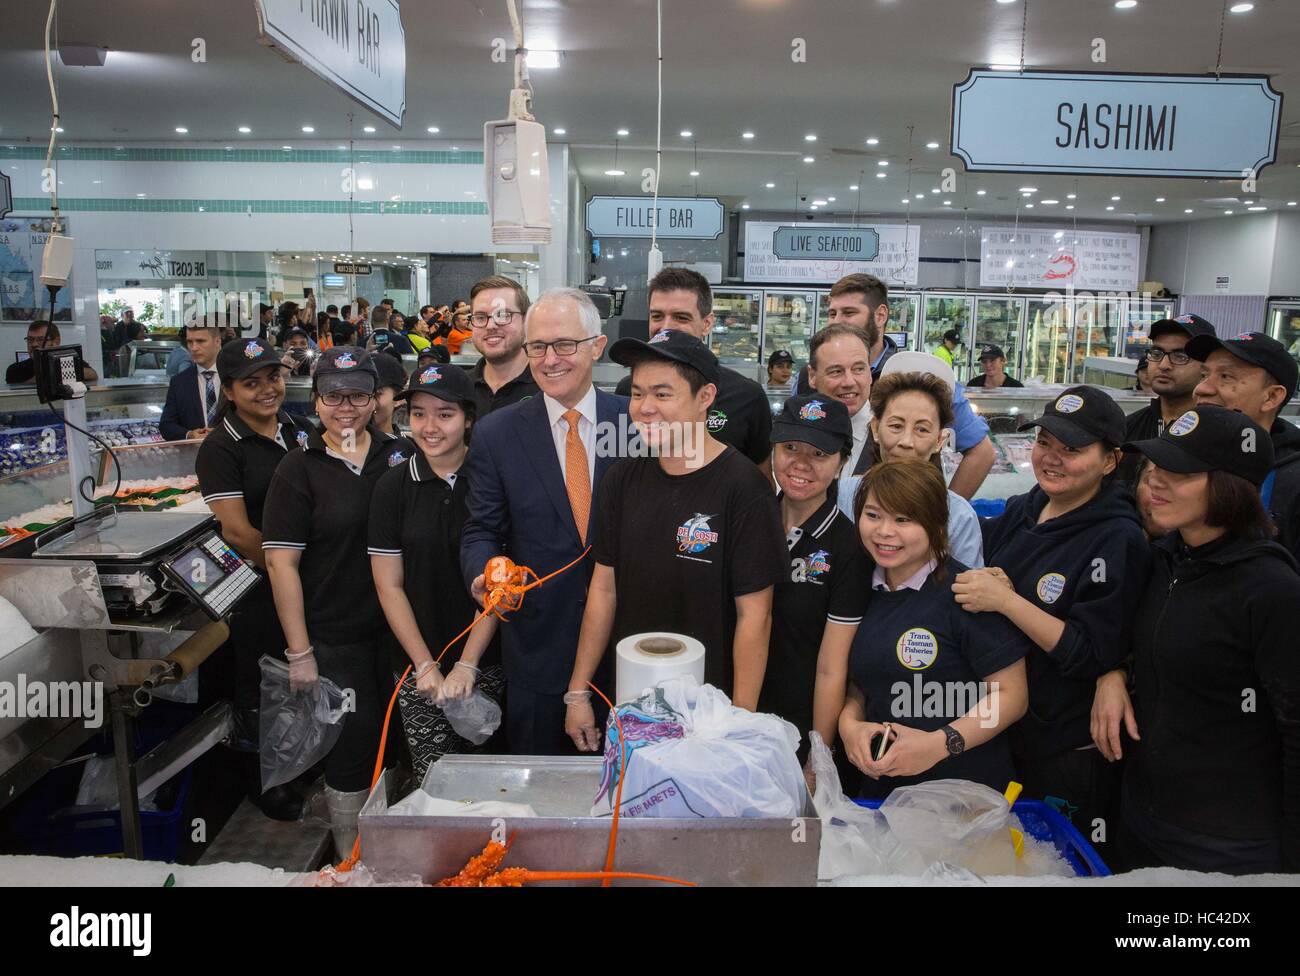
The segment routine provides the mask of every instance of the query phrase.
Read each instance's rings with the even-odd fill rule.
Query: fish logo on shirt
[[[308,439],[308,432],[300,430],[296,432],[296,439],[299,447],[304,449],[307,447]]]
[[[704,551],[719,540],[718,533],[710,529],[709,520],[716,516],[697,513],[678,528],[676,535],[679,552],[697,554]]]
[[[817,400],[813,400],[803,406],[799,412],[800,418],[806,421],[814,421],[825,419],[827,414],[821,401]]]
[[[400,449],[392,452],[388,458],[388,466],[392,467],[402,463],[407,459],[405,454]]]
[[[245,346],[243,351],[246,358],[251,360],[259,357],[262,352],[262,348],[258,342],[254,340],[250,340]]]
[[[807,567],[807,574],[811,577],[818,577],[830,571],[829,553],[825,550],[819,550],[808,556]]]
[[[441,373],[438,366],[430,366],[421,373],[419,381],[423,385],[428,385],[436,383],[441,380]]]
[[[1046,604],[1054,604],[1065,590],[1066,576],[1056,572],[1049,572],[1040,577],[1036,585],[1036,593],[1040,601]]]

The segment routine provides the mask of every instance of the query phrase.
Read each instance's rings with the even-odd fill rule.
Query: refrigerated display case
[[[913,293],[891,293],[889,297],[890,314],[884,330],[886,334],[892,336],[901,349],[915,349],[917,323],[919,319],[920,296]],[[829,292],[818,292],[818,311],[816,325],[818,331],[828,324]]]
[[[1174,317],[1174,300],[1160,299],[1143,299],[1139,301],[1131,301],[1124,307],[1118,353],[1124,358],[1135,360],[1140,359],[1145,353],[1150,343],[1149,335],[1150,327],[1154,322]]]
[[[1039,298],[1028,302],[1023,365],[1021,380],[1025,382],[1033,380],[1048,384],[1069,383],[1069,358],[1072,340],[1072,305],[1063,299],[1046,300]]]
[[[1118,343],[1118,334],[1123,326],[1126,304],[1119,300],[1087,298],[1074,300],[1074,324],[1069,382],[1082,382],[1085,359],[1113,356]]]
[[[988,345],[996,345],[1002,349],[1006,357],[1006,370],[1013,378],[1021,379],[1020,372],[1021,337],[1026,304],[1026,299],[1015,298],[979,296],[976,301],[975,326],[967,378],[977,375],[982,371],[978,361],[980,350]]]
[[[951,295],[925,295],[922,350],[933,353],[942,345],[942,337],[948,330],[955,330],[960,338],[957,348],[952,351],[954,367],[958,380],[963,381],[969,378],[969,366],[975,299],[971,294]]]
[[[1300,362],[1300,297],[1270,299],[1268,303],[1266,333],[1281,342],[1292,356]]]
[[[797,363],[807,362],[809,347],[816,323],[817,296],[815,291],[777,291],[769,290],[764,293],[762,323],[762,361],[765,365],[772,353],[778,350],[788,351]]]
[[[756,364],[760,361],[761,343],[761,315],[763,291],[755,289],[713,289],[714,324],[710,345],[712,350],[721,362],[731,364]]]

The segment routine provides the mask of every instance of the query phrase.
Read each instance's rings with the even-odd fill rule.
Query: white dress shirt
[[[593,384],[582,399],[575,407],[581,415],[578,424],[578,433],[586,449],[588,475],[594,487],[596,405],[596,390]],[[568,424],[564,417],[568,409],[548,395],[542,394],[547,413],[562,478],[566,477],[566,443]]]
[[[204,368],[195,362],[195,380],[198,386],[199,395],[205,426],[209,408],[206,392],[207,377],[203,374],[210,371],[213,387],[219,402],[221,395],[221,383],[215,364]]]
[[[852,474],[856,467],[867,442],[871,412],[869,405],[864,404],[857,414],[850,418],[853,432],[853,443],[852,452],[842,469],[837,485],[837,507],[853,522],[853,499],[862,476]]]

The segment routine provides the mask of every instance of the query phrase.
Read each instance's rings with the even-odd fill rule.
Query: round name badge
[[[1195,430],[1199,424],[1199,415],[1194,411],[1188,411],[1179,417],[1169,426],[1168,431],[1171,436],[1185,436]]]
[[[1055,408],[1058,413],[1072,413],[1081,409],[1084,404],[1083,398],[1076,394],[1065,394],[1059,398],[1055,403]]]
[[[896,654],[899,661],[907,669],[917,671],[931,667],[937,658],[938,650],[938,642],[934,634],[923,628],[911,628],[903,633],[899,638],[896,645]]]
[[[1054,604],[1063,592],[1066,581],[1065,575],[1054,572],[1049,572],[1040,577],[1036,586],[1036,593],[1041,602],[1048,604]]]

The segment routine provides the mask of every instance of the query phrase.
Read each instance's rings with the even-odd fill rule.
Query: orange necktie
[[[577,527],[582,541],[586,542],[591,500],[591,483],[586,449],[579,434],[578,426],[581,413],[575,409],[569,409],[563,415],[568,425],[565,446],[565,474],[566,488]]]

